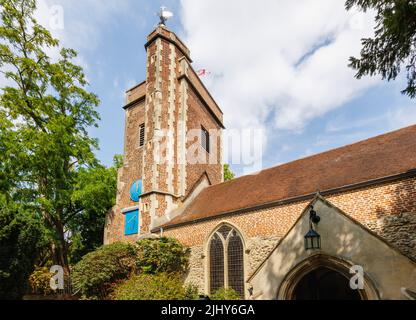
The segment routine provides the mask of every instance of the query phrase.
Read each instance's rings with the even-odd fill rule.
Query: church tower
[[[198,192],[209,185],[223,182],[222,142],[223,116],[222,112],[193,69],[189,50],[176,35],[161,24],[148,36],[145,46],[147,54],[146,80],[126,92],[124,166],[119,170],[118,179],[117,201],[115,206],[107,216],[105,234],[105,244],[117,241],[135,241],[142,236],[146,236],[181,213],[190,199]]]

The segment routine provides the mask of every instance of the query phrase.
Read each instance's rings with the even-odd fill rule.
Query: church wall
[[[416,284],[416,265],[404,256],[364,228],[346,216],[325,199],[318,197],[313,205],[321,218],[320,223],[316,227],[321,236],[322,242],[320,250],[304,250],[304,236],[310,228],[309,221],[309,213],[304,211],[301,217],[279,245],[256,273],[249,281],[253,289],[252,299],[291,299],[296,282],[300,280],[304,274],[310,272],[315,266],[327,266],[333,268],[348,278],[352,277],[349,271],[352,266],[362,266],[364,281],[361,293],[365,299],[404,299],[401,291],[402,287],[414,288]]]
[[[238,228],[245,240],[246,246],[246,260],[247,276],[250,276],[278,242],[289,230],[312,199],[308,201],[302,201],[276,207],[240,214],[226,216],[165,230],[164,235],[176,238],[192,250],[191,267],[187,282],[198,281],[197,286],[204,288],[203,280],[207,275],[202,276],[202,270],[207,260],[205,248],[209,235],[221,222],[228,222]],[[352,217],[399,249],[403,253],[416,260],[416,200],[416,178],[407,179],[352,191],[326,196],[326,199]],[[204,255],[199,254],[202,247],[204,251]]]

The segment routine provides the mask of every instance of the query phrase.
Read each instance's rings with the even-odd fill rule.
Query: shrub
[[[168,273],[183,273],[188,269],[189,255],[189,249],[184,248],[176,239],[163,237],[159,239],[146,239],[137,241],[138,249],[137,266],[139,271],[149,274],[154,274],[163,272]]]
[[[130,244],[120,243],[114,243],[114,244],[103,246],[83,257],[80,262],[75,265],[72,274],[72,282],[76,293],[81,294],[83,298],[92,299],[105,299],[111,291],[112,285],[117,281],[126,279],[135,267],[136,250],[134,246]]]
[[[182,277],[177,274],[158,273],[160,274],[147,274],[133,275],[127,280],[118,284],[111,295],[111,298],[115,300],[179,300],[194,299],[194,291],[184,287]]]
[[[48,268],[44,267],[36,267],[35,271],[30,275],[29,279],[29,283],[31,287],[32,291],[32,293],[36,294],[45,295],[49,295],[53,293],[53,291],[50,286],[50,280],[53,275],[50,272]]]
[[[222,288],[218,290],[212,295],[210,297],[211,300],[240,300],[241,298],[239,294],[233,289],[228,289]]]
[[[0,189],[0,300],[12,300],[21,299],[26,292],[30,289],[28,280],[33,271],[39,253],[46,244],[41,219],[33,212],[26,210],[21,206],[17,204],[6,200]]]
[[[195,285],[191,284],[186,286],[185,287],[185,300],[199,300],[200,296],[198,287]]]

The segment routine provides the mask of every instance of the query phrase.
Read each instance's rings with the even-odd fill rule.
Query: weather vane
[[[160,19],[159,25],[162,26],[166,26],[166,22],[169,18],[173,17],[173,13],[170,11],[168,11],[166,7],[162,6],[160,9],[160,13],[159,11],[158,15]]]

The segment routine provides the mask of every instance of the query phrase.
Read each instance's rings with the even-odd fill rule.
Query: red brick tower
[[[112,211],[108,214],[105,233],[105,244],[117,241],[135,241],[138,237],[149,234],[151,230],[167,222],[180,213],[194,193],[209,184],[221,183],[223,178],[222,153],[222,142],[223,116],[221,110],[204,86],[192,67],[189,50],[175,34],[162,25],[151,33],[145,46],[147,53],[147,65],[146,80],[127,92],[125,110],[126,111],[124,165],[119,171],[117,201]]]

